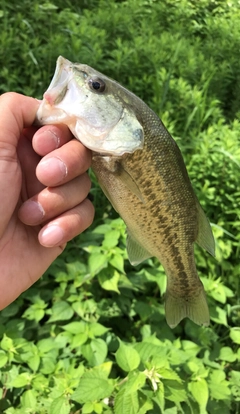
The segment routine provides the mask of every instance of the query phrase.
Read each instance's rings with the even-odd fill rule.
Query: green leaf
[[[38,308],[35,304],[31,306],[24,312],[23,317],[30,320],[36,320],[37,322],[41,320],[44,316],[45,315],[45,311],[43,309],[39,308]]]
[[[240,344],[240,328],[238,327],[233,327],[235,328],[231,328],[230,331],[230,337],[234,343],[239,344]]]
[[[164,391],[164,384],[161,382],[158,383],[158,388],[154,394],[154,395],[153,399],[160,408],[162,413],[164,413],[165,402]]]
[[[121,367],[120,368],[127,372],[131,371],[135,369],[139,366],[140,362],[140,358],[139,354],[133,347],[126,345],[121,341],[119,339],[120,345],[115,355],[117,364]]]
[[[89,268],[91,275],[92,276],[93,276],[99,273],[102,269],[107,267],[108,263],[108,256],[105,254],[101,252],[102,253],[95,253],[90,255],[88,263],[89,264]]]
[[[10,350],[14,349],[13,341],[12,339],[8,337],[4,334],[4,336],[1,342],[1,348],[6,351],[10,351]]]
[[[120,235],[120,232],[117,230],[111,230],[106,233],[102,244],[105,248],[110,249],[115,248],[113,247],[117,246]]]
[[[103,235],[110,231],[111,231],[112,228],[110,224],[104,223],[106,224],[102,224],[98,226],[94,229],[93,229],[92,233],[95,234],[103,234]]]
[[[80,403],[93,402],[110,396],[114,388],[112,381],[107,379],[106,372],[102,370],[101,365],[98,369],[94,368],[84,373],[80,380],[79,385],[71,397],[75,401]]]
[[[90,414],[94,412],[94,404],[92,403],[85,403],[82,408],[82,414]]]
[[[138,313],[142,320],[147,320],[150,316],[152,314],[152,310],[151,306],[147,303],[140,301],[138,301],[135,306],[135,309],[137,313]]]
[[[116,396],[115,403],[115,414],[139,414],[139,406],[138,393],[136,392],[130,393],[126,393],[125,387],[124,389],[120,390]]]
[[[12,317],[17,314],[19,310],[19,306],[17,302],[16,301],[12,303],[5,308],[1,311],[1,316],[8,318]]]
[[[74,312],[71,306],[65,301],[59,301],[55,303],[54,304],[52,308],[52,312],[51,316],[48,321],[48,323],[56,321],[72,319],[70,318],[73,316]]]
[[[76,321],[62,326],[61,328],[68,332],[72,333],[73,334],[85,333],[86,330],[88,330],[88,325],[83,321]]]
[[[230,362],[234,362],[237,358],[237,356],[230,347],[222,347],[220,350],[220,352],[219,359],[225,361]]]
[[[215,306],[213,310],[213,308],[211,308],[210,316],[213,321],[219,324],[221,324],[225,326],[228,326],[227,319],[227,315],[226,311],[217,306]]]
[[[40,363],[40,356],[38,355],[34,355],[30,357],[29,357],[27,361],[26,361],[28,365],[32,370],[32,371],[36,372],[38,370]]]
[[[39,352],[42,354],[48,353],[50,351],[56,348],[56,346],[55,342],[53,338],[45,338],[47,339],[42,339],[37,342],[37,347]]]
[[[190,382],[188,386],[189,389],[196,401],[198,402],[200,409],[201,414],[205,413],[207,414],[206,408],[207,406],[209,395],[208,386],[206,381],[204,378],[200,378],[196,381]]]
[[[176,403],[179,403],[183,401],[188,401],[187,395],[183,385],[176,381],[170,380],[166,380],[164,381],[165,389],[165,398]]]
[[[103,363],[107,355],[108,349],[106,343],[100,338],[94,338],[87,343],[86,343],[81,346],[81,350],[83,355],[92,366],[99,365]]]
[[[126,393],[132,393],[138,390],[143,387],[146,381],[146,376],[143,372],[139,372],[133,371],[129,373],[127,380],[126,384],[125,382]]]
[[[51,414],[69,414],[71,409],[69,402],[67,398],[63,396],[60,396],[52,401],[51,406]]]
[[[147,395],[143,392],[139,391],[138,393],[139,409],[139,413],[137,414],[144,414],[149,413],[150,409],[151,411],[153,407],[152,397]]]
[[[45,4],[39,5],[39,6],[42,10],[47,11],[55,11],[59,8],[57,6],[52,3],[48,2],[43,3]]]
[[[25,386],[29,384],[31,380],[31,377],[29,373],[21,373],[11,382],[11,386],[16,388],[20,388]]]
[[[106,269],[101,271],[98,275],[98,280],[102,288],[108,291],[114,291],[118,293],[120,293],[118,288],[118,284],[120,276],[120,275],[117,270],[110,268],[111,269]]]
[[[8,357],[6,353],[2,350],[0,350],[0,368],[4,367],[4,366],[7,362],[8,361]]]
[[[209,385],[210,393],[211,397],[217,400],[226,400],[231,393],[229,386],[229,383],[226,381],[224,372],[219,370],[214,370],[210,375]]]
[[[30,411],[28,411],[30,409],[35,411],[36,405],[37,407],[36,391],[32,390],[28,390],[24,392],[21,397],[21,402],[23,407],[26,411],[25,411],[26,413]]]
[[[103,405],[104,404],[100,403],[95,402],[93,405],[93,409],[96,414],[101,414],[103,411]]]
[[[181,383],[182,381],[178,374],[174,371],[171,369],[163,368],[159,368],[157,371],[160,377],[161,378],[175,380]]]
[[[97,322],[93,322],[88,325],[89,327],[89,337],[90,335],[94,337],[105,335],[104,334],[109,331],[109,329]]]
[[[124,268],[124,258],[121,254],[115,253],[109,262],[112,266],[122,273],[125,273]]]
[[[89,335],[89,333],[87,330],[83,333],[81,333],[74,335],[70,342],[70,345],[72,349],[77,348],[84,344],[85,344],[88,339]]]
[[[51,374],[55,371],[56,367],[56,356],[54,352],[51,352],[45,356],[41,358],[40,371],[42,373],[47,375]]]
[[[143,341],[145,342],[136,343],[135,348],[138,352],[141,358],[141,361],[145,363],[151,359],[153,359],[151,357],[155,355],[158,356],[163,359],[164,362],[167,358],[167,352],[168,352],[167,348],[164,344],[159,341],[158,345],[153,343],[153,341]]]

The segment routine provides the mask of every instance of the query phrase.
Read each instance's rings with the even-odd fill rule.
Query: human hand
[[[48,125],[38,129],[32,126],[39,104],[37,100],[14,93],[6,93],[0,97],[0,192],[1,196],[0,215],[0,310],[6,306],[36,281],[63,250],[67,241],[83,231],[92,223],[94,212],[91,202],[86,198],[90,189],[90,180],[86,172],[91,162],[91,152],[74,139],[66,126],[62,125],[54,126]]]

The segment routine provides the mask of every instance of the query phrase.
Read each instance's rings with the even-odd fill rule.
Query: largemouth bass
[[[139,98],[115,81],[86,65],[73,63],[59,56],[54,76],[37,113],[37,121],[40,125],[56,123],[66,123],[76,138],[93,151],[92,167],[102,189],[127,226],[127,250],[130,263],[135,265],[152,256],[157,257],[164,267],[167,277],[167,288],[165,298],[166,321],[172,329],[184,318],[188,317],[198,325],[209,325],[209,311],[203,286],[198,276],[194,258],[194,243],[196,242],[214,256],[214,240],[210,225],[195,195],[179,148],[157,115]]]

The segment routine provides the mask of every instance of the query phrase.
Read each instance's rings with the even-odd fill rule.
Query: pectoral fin
[[[131,192],[135,195],[137,196],[140,201],[144,202],[142,194],[136,182],[128,172],[122,167],[121,166],[120,176],[121,174],[121,179],[122,181]]]
[[[100,157],[102,163],[103,162],[104,162],[104,166],[106,170],[106,173],[111,172],[116,177],[114,178],[119,180],[127,187],[129,191],[135,195],[140,201],[144,202],[142,193],[141,192],[139,188],[137,183],[129,172],[125,170],[124,165],[123,167],[122,162],[118,157],[108,156],[94,156],[94,160],[96,160]],[[101,181],[101,187],[103,187],[103,183]],[[112,202],[108,195],[107,196],[110,200]],[[104,192],[106,193],[105,189]]]
[[[144,248],[132,237],[128,231],[127,232],[127,251],[130,263],[135,266],[139,264],[143,261],[153,256]]]
[[[198,230],[198,236],[196,242],[213,256],[215,256],[215,243],[210,224],[201,206],[198,203],[198,219],[199,223]]]

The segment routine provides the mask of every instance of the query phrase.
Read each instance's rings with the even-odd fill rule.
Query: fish
[[[85,64],[73,63],[61,56],[57,60],[55,72],[51,82],[44,95],[36,116],[37,125],[62,123],[66,124],[78,140],[92,151],[92,168],[104,193],[126,224],[127,234],[126,247],[130,263],[135,266],[151,257],[156,257],[164,268],[167,278],[167,284],[165,296],[165,309],[166,321],[171,328],[175,328],[183,318],[188,318],[200,326],[208,326],[210,322],[209,310],[203,285],[197,273],[194,255],[194,244],[197,243],[214,257],[215,247],[214,239],[210,224],[193,190],[180,149],[158,116],[138,97],[119,83]]]

